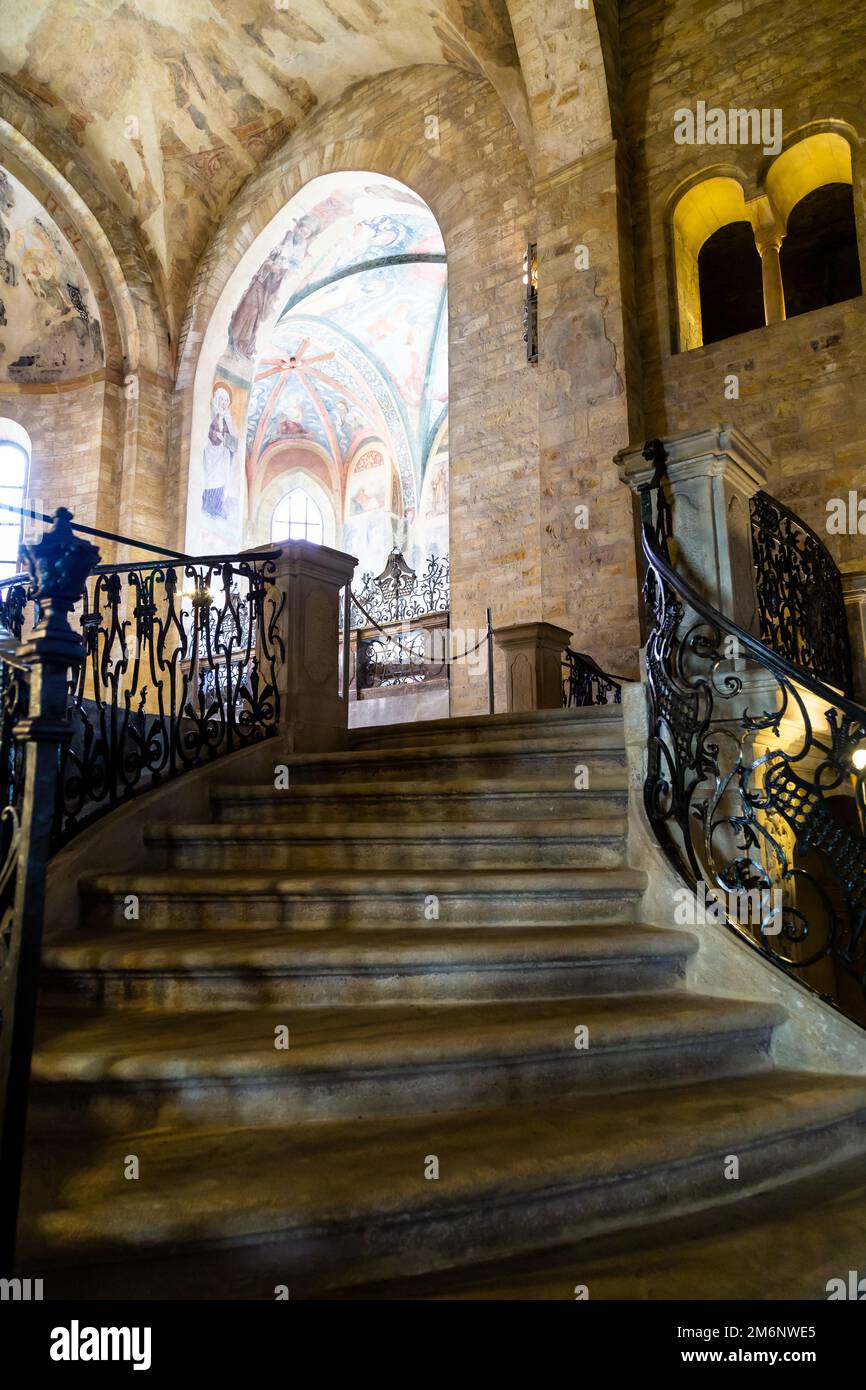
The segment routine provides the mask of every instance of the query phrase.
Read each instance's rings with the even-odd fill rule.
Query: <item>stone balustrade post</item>
[[[750,499],[767,484],[768,460],[737,427],[725,424],[661,440],[667,454],[666,468],[668,497],[672,504],[672,541],[677,569],[713,607],[749,632],[759,635],[759,619],[753,562]],[[642,445],[621,451],[615,458],[621,479],[638,495],[646,491],[654,477],[655,463]]]
[[[493,639],[505,657],[505,701],[501,700],[497,692],[496,706],[513,713],[562,707],[562,652],[570,644],[571,631],[543,621],[534,621],[496,628]]]
[[[866,565],[844,570],[842,575],[843,593],[848,624],[851,651],[853,694],[858,703],[866,705]]]
[[[277,652],[276,675],[280,703],[279,740],[285,752],[335,751],[348,745],[348,690],[341,690],[340,649],[340,619],[342,590],[352,579],[358,560],[342,552],[306,541],[292,540],[275,545],[275,577],[265,596],[265,623],[269,623],[270,604],[277,604],[278,615],[271,638]]]

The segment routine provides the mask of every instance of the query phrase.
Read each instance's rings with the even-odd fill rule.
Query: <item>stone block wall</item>
[[[453,627],[469,634],[469,647],[477,641],[489,604],[499,624],[537,617],[541,602],[539,523],[537,372],[527,361],[523,336],[523,259],[526,243],[536,238],[532,178],[513,123],[492,87],[484,80],[450,67],[406,68],[363,83],[309,120],[243,189],[199,269],[181,352],[171,457],[189,463],[193,385],[201,340],[228,276],[248,246],[300,187],[316,176],[340,170],[369,170],[399,179],[426,200],[440,224],[449,260],[450,536]],[[455,714],[486,710],[487,682],[476,660],[455,665],[451,704]],[[425,120],[432,115],[438,119],[438,140],[425,137]],[[179,515],[176,542],[183,544],[183,519]]]
[[[744,174],[747,198],[759,192],[770,160],[758,146],[678,146],[673,139],[675,110],[702,101],[721,108],[780,107],[785,136],[816,120],[843,120],[855,129],[853,172],[862,279],[866,285],[866,173],[859,143],[866,135],[862,56],[866,42],[866,12],[860,0],[842,0],[830,7],[797,0],[780,7],[749,0],[623,0],[620,17],[625,120],[633,169],[633,229],[643,381],[640,389],[646,436],[674,434],[731,419],[771,460],[769,488],[823,535],[841,562],[864,554],[864,537],[826,535],[827,501],[857,488],[866,497],[866,395],[861,386],[866,348],[866,298],[854,299],[681,354],[673,351],[673,276],[666,241],[665,206],[683,179],[719,164],[733,165]],[[733,373],[739,380],[739,399],[725,399],[725,378]]]

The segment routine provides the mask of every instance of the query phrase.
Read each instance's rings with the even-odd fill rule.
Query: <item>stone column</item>
[[[780,262],[780,251],[786,230],[767,197],[756,199],[751,206],[751,214],[755,243],[761,258],[765,321],[767,325],[785,320],[786,314],[783,283]]]
[[[562,707],[562,652],[571,640],[571,631],[542,621],[536,621],[497,628],[494,633],[495,642],[505,656],[505,707],[508,712],[521,712]],[[497,691],[496,708],[502,708],[501,695]]]
[[[854,698],[861,704],[866,704],[866,567],[861,567],[843,572],[842,578],[844,598],[850,639]]]
[[[733,425],[724,425],[663,440],[668,456],[666,467],[673,512],[674,553],[678,570],[712,606],[746,630],[759,635],[759,624],[751,541],[750,498],[765,487],[769,463],[763,454]],[[654,475],[654,464],[645,458],[642,447],[626,449],[616,456],[620,476],[638,495],[648,487]]]
[[[297,539],[279,544],[275,581],[265,601],[267,622],[271,596],[280,608],[275,634],[284,646],[284,658],[279,661],[277,674],[280,702],[280,740],[286,752],[332,751],[348,746],[348,691],[340,692],[339,647],[339,621],[341,588],[351,582],[358,560],[339,551]]]
[[[786,311],[780,261],[781,239],[773,239],[758,244],[758,249],[761,257],[765,321],[767,325],[786,320]]]

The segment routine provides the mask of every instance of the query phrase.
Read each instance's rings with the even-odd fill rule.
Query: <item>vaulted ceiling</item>
[[[415,63],[449,63],[483,73],[499,88],[513,93],[518,64],[505,0],[319,0],[27,0],[27,4],[7,6],[0,35],[0,75],[36,106],[51,125],[63,131],[123,213],[139,227],[171,324],[179,324],[195,267],[233,195],[254,169],[314,110],[356,81]]]

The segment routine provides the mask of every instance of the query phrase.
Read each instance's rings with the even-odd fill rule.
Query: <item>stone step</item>
[[[214,789],[211,798],[216,818],[222,822],[263,824],[281,821],[321,823],[333,820],[419,822],[457,821],[467,823],[516,820],[601,819],[626,815],[628,803],[628,783],[623,769],[592,779],[587,787],[575,788],[574,781],[565,790],[517,782],[506,787],[488,780],[423,781],[411,780],[387,785],[319,783],[311,786],[295,784],[282,791],[270,786],[225,786]]]
[[[220,1128],[148,1131],[63,1145],[31,1138],[25,1174],[20,1245],[21,1272],[44,1276],[52,1297],[273,1298],[276,1285],[288,1285],[293,1299],[386,1278],[398,1278],[639,1227],[706,1208],[732,1213],[739,1199],[823,1167],[832,1181],[832,1164],[862,1152],[866,1138],[866,1082],[861,1078],[770,1071],[704,1084],[573,1100],[377,1120],[278,1126],[255,1131]],[[125,1179],[126,1156],[139,1157],[140,1180]],[[739,1158],[739,1179],[729,1179],[731,1154]],[[778,1280],[786,1267],[769,1252]],[[426,1178],[436,1157],[439,1179]]]
[[[76,935],[43,947],[44,989],[49,998],[107,1008],[201,1009],[253,1007],[356,1006],[389,1002],[477,1001],[669,990],[682,981],[687,960],[698,949],[697,939],[690,934],[647,927],[506,928],[448,929],[431,922],[421,930],[287,932],[275,929],[203,933],[195,928],[154,932],[131,930]]]
[[[425,925],[434,920],[453,926],[509,925],[572,925],[583,922],[606,923],[633,922],[647,878],[640,870],[614,869],[477,870],[465,873],[430,870],[425,873],[392,871],[304,874],[252,872],[194,873],[187,871],[87,875],[79,881],[85,919],[91,929],[126,928],[137,902],[140,926],[152,929],[193,925],[204,930],[232,927],[288,927],[306,929]]]
[[[591,727],[592,736],[577,740],[569,736],[483,742],[479,744],[447,743],[378,749],[275,756],[275,764],[289,768],[289,784],[311,785],[323,782],[369,783],[408,780],[452,780],[456,777],[480,778],[500,784],[514,780],[562,790],[574,787],[576,767],[586,768],[589,786],[617,785],[613,778],[625,776],[626,762],[621,726],[611,723]]]
[[[568,820],[485,822],[400,823],[395,821],[369,822],[359,825],[352,821],[315,825],[276,823],[177,825],[151,826],[145,833],[145,844],[161,853],[171,868],[198,870],[279,869],[341,871],[402,868],[408,871],[471,868],[587,867],[612,868],[624,865],[628,824],[625,818],[587,818]]]
[[[778,1006],[680,993],[459,1004],[387,1005],[344,1008],[178,1012],[70,1012],[44,1015],[32,1063],[30,1122],[36,1128],[56,1133],[96,1127],[110,1131],[192,1124],[272,1125],[528,1103],[544,1094],[565,1097],[706,1080],[767,1067],[771,1031],[786,1015]],[[288,1047],[278,1048],[274,1039],[282,1028],[289,1029]],[[576,1029],[586,1029],[587,1046],[576,1047]]]
[[[866,1271],[866,1177],[862,1152],[855,1157],[746,1198],[636,1230],[623,1231],[546,1250],[534,1250],[512,1258],[448,1270],[438,1274],[347,1289],[346,1297],[374,1300],[575,1300],[578,1280],[591,1300],[718,1301],[827,1300],[829,1281],[841,1278],[848,1285],[848,1271]],[[695,1348],[707,1343],[694,1339]]]
[[[612,704],[573,708],[406,722],[350,730],[350,745],[351,749],[364,750],[424,745],[462,744],[572,736],[578,744],[587,737],[596,737],[604,725],[604,737],[613,736],[622,740],[622,707]]]

